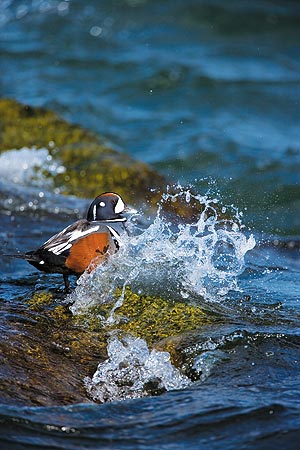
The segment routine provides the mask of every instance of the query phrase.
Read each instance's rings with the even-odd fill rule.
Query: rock
[[[121,194],[127,202],[133,204],[140,203],[146,200],[153,199],[153,194],[150,189],[162,189],[166,184],[164,178],[145,164],[137,161],[124,153],[118,152],[105,144],[104,140],[79,126],[71,124],[60,118],[54,113],[45,109],[24,105],[9,99],[0,99],[0,152],[11,149],[19,149],[24,147],[47,148],[54,160],[58,160],[65,169],[63,173],[52,174],[54,186],[59,188],[62,193],[74,195],[79,197],[92,198],[106,191],[115,191]],[[51,176],[46,172],[44,176]]]
[[[196,219],[205,207],[192,197],[187,203],[185,195],[181,195],[179,188],[169,186],[168,181],[148,165],[136,160],[124,153],[119,152],[107,145],[103,139],[77,125],[71,124],[59,117],[53,112],[43,108],[29,106],[10,99],[0,99],[0,153],[11,149],[32,148],[46,148],[51,156],[65,170],[52,173],[43,170],[44,176],[52,179],[54,186],[63,194],[87,198],[93,198],[102,192],[109,191],[116,191],[125,199],[128,204],[137,205],[142,205],[150,210],[154,207],[155,212],[163,193],[169,192],[168,197],[162,203],[163,210],[174,220]],[[215,209],[219,210],[218,214],[226,220],[228,216],[222,213],[216,204],[211,203],[208,214],[215,214]]]
[[[106,358],[106,339],[109,332],[127,333],[145,340],[150,348],[165,349],[171,353],[172,361],[180,367],[181,356],[177,344],[186,333],[197,333],[213,318],[199,307],[148,295],[139,295],[126,288],[123,305],[114,312],[119,322],[104,326],[98,315],[107,316],[113,305],[102,305],[73,317],[67,307],[60,304],[62,298],[51,292],[33,292],[29,297],[15,298],[13,304],[4,297],[1,303],[2,327],[0,349],[0,402],[5,403],[36,405],[57,405],[88,401],[83,379],[92,376],[98,364]],[[167,181],[148,166],[112,149],[100,138],[78,126],[69,124],[50,111],[23,105],[13,100],[1,99],[0,104],[0,152],[24,147],[48,150],[51,157],[64,167],[64,171],[52,174],[45,171],[44,176],[53,178],[53,183],[63,194],[91,198],[104,191],[118,191],[129,204],[135,205],[147,202],[156,208],[162,193],[167,193],[162,204],[163,210],[177,220],[194,218],[205,209],[205,213],[215,215],[218,207],[212,203],[202,206],[199,200],[192,196],[187,200],[186,194],[174,188],[167,188]],[[23,285],[24,281],[17,280]]]
[[[123,304],[115,313],[118,322],[107,325],[99,319],[99,315],[108,316],[113,304],[100,305],[89,310],[78,316],[73,316],[67,307],[59,304],[61,298],[49,292],[36,292],[23,304],[19,301],[12,307],[6,304],[2,322],[2,335],[0,341],[0,402],[8,404],[33,405],[60,405],[90,401],[84,385],[84,379],[93,375],[99,362],[106,360],[107,336],[111,333],[129,333],[134,336],[143,338],[150,348],[169,351],[173,361],[179,368],[182,361],[181,354],[182,347],[177,345],[184,337],[186,333],[198,332],[201,327],[213,320],[200,307],[179,303],[173,303],[158,297],[139,295],[127,288]]]
[[[150,347],[154,346],[158,341],[171,336],[176,336],[185,332],[197,329],[211,320],[206,312],[201,307],[192,305],[182,302],[175,302],[164,299],[161,297],[150,295],[141,295],[132,291],[128,285],[125,290],[123,303],[115,312],[116,322],[111,326],[106,325],[106,330],[109,331],[116,329],[127,332],[135,336],[144,339]],[[108,318],[114,304],[109,303],[90,307],[83,311],[81,315],[75,315],[75,319],[79,324],[83,324],[91,330],[99,329],[103,328],[102,321],[96,317]],[[121,289],[117,289],[115,292],[116,299],[120,297],[121,293]]]
[[[2,330],[0,342],[0,402],[5,404],[36,405],[60,405],[88,401],[82,378],[93,374],[98,362],[106,358],[106,343],[103,333],[86,330],[74,325],[72,316],[66,307],[57,305],[55,299],[50,292],[44,293],[35,293],[28,303],[21,306],[19,302],[12,307],[6,304],[2,322]]]

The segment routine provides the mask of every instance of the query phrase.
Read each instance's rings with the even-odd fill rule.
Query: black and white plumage
[[[59,273],[63,275],[66,290],[69,289],[68,275],[74,275],[79,276],[86,270],[91,270],[97,265],[105,260],[109,255],[114,253],[118,250],[120,243],[121,235],[125,230],[125,226],[126,218],[123,213],[130,210],[125,204],[120,196],[114,193],[103,193],[94,199],[88,210],[86,219],[79,220],[72,224],[53,236],[37,249],[23,254],[12,255],[24,259],[39,270],[48,273]]]

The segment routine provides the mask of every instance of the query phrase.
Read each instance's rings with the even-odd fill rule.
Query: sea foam
[[[160,393],[167,391],[185,388],[191,384],[191,380],[171,364],[169,353],[155,350],[150,351],[146,343],[143,339],[137,338],[130,336],[126,336],[121,339],[113,336],[110,340],[107,348],[108,358],[105,362],[99,364],[92,378],[86,377],[84,381],[88,394],[96,401],[103,402],[117,400],[123,400],[131,398],[137,398]]]
[[[57,161],[54,161],[47,148],[33,148],[24,147],[17,150],[15,149],[7,150],[0,155],[0,177],[8,182],[28,186],[43,186],[48,180],[48,187],[50,182],[51,178],[45,176],[45,172],[51,175],[54,175],[65,172],[65,167]]]

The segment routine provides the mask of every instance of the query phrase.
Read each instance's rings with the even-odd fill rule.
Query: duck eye
[[[99,203],[99,206],[104,207],[106,206],[106,203],[102,201]]]

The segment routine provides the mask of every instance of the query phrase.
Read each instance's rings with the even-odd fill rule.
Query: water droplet
[[[94,37],[100,36],[102,32],[103,31],[101,27],[97,26],[92,26],[90,30],[90,34]]]

